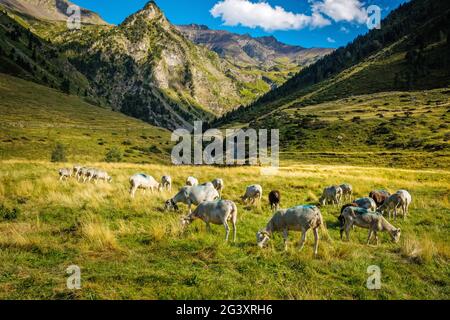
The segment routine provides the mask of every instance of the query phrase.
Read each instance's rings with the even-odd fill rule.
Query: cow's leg
[[[306,241],[306,238],[307,230],[302,229],[301,242],[300,240],[299,246],[299,250],[302,250]]]
[[[342,226],[340,226],[340,239],[343,240],[343,236],[345,229],[345,219],[344,221],[344,225]]]
[[[236,240],[236,232],[237,234],[236,225],[236,221],[232,221],[233,229],[233,242],[237,241]]]
[[[373,229],[369,228],[368,237],[367,241],[367,245],[371,244],[370,243],[370,242],[372,235],[372,230]]]
[[[287,251],[288,247],[288,230],[286,227],[283,231],[284,246],[284,250]]]
[[[132,185],[131,184],[129,192],[132,198],[134,198],[135,194],[135,187],[136,186]]]
[[[319,238],[318,228],[314,228],[316,229],[313,229],[314,239],[315,239],[314,248],[314,255],[316,256],[318,252],[318,248]]]
[[[350,241],[349,235],[350,233],[350,231],[352,227],[352,223],[348,223],[346,222],[345,226],[345,230],[347,241]]]
[[[228,242],[229,234],[229,230],[230,232],[229,226],[226,220],[224,220],[223,223],[224,226],[226,231],[226,236],[225,241]]]

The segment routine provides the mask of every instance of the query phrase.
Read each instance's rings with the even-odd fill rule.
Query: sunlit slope
[[[113,147],[118,147],[124,154],[124,160],[131,162],[151,162],[168,160],[170,135],[169,131],[151,126],[141,121],[110,110],[90,105],[76,96],[62,94],[58,91],[10,76],[0,74],[0,159],[17,158],[49,160],[51,151],[57,142],[62,142],[67,148],[68,161],[102,161],[107,151]]]

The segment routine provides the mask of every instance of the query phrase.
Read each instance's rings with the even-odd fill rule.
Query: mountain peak
[[[128,26],[133,25],[138,21],[150,22],[150,21],[158,19],[162,19],[165,20],[165,17],[162,11],[153,0],[147,2],[145,6],[142,9],[126,18],[122,24],[122,25],[126,25]]]
[[[27,1],[19,0],[0,0],[0,4],[4,5],[6,8],[23,13],[41,20],[60,21],[66,21],[68,17],[67,9],[72,3],[67,0],[25,0]],[[81,21],[84,23],[104,25],[108,25],[98,14],[86,9],[81,8]]]
[[[161,11],[159,7],[157,5],[155,1],[151,0],[149,1],[148,1],[141,11],[144,10],[157,10]]]

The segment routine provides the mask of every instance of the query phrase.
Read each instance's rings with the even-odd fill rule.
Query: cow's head
[[[401,229],[399,228],[394,230],[393,230],[391,234],[392,240],[394,243],[398,243],[400,239],[401,233]]]
[[[265,230],[259,230],[256,235],[257,245],[261,248],[263,248],[267,243],[270,239],[270,234]]]
[[[170,199],[165,202],[164,210],[171,210],[178,211],[179,209],[177,205],[173,200],[174,199]]]

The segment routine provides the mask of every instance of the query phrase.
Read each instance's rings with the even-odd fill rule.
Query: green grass
[[[0,74],[0,127],[0,159],[18,158],[46,160],[50,158],[51,152],[58,141],[66,146],[69,161],[102,161],[107,151],[113,147],[118,147],[124,153],[125,161],[130,162],[154,162],[169,161],[171,146],[169,131],[149,125],[143,122],[108,109],[93,106],[76,96],[66,95],[54,90],[29,82],[5,75]],[[157,148],[160,152],[154,152]]]
[[[372,165],[422,168],[427,167],[448,168],[450,163],[450,119],[449,115],[450,105],[450,91],[447,87],[441,89],[407,92],[386,92],[357,96],[304,106],[294,105],[255,120],[248,125],[253,128],[279,128],[283,159],[305,162],[322,163],[332,161],[343,164]]]
[[[282,167],[277,176],[261,176],[258,168],[175,167],[158,165],[84,163],[107,170],[113,177],[113,184],[80,184],[73,180],[57,183],[57,165],[39,161],[4,160],[0,168],[0,201],[10,210],[17,208],[21,211],[17,218],[0,221],[0,299],[335,299],[448,299],[450,286],[448,233],[450,208],[449,197],[450,192],[448,171],[429,170],[425,171],[346,166],[298,165]],[[271,215],[266,198],[268,190],[276,188],[282,190],[282,207],[315,202],[324,186],[346,181],[353,185],[357,196],[364,196],[373,188],[386,188],[391,191],[403,188],[409,189],[413,197],[410,215],[406,221],[400,219],[391,223],[403,229],[400,244],[392,244],[384,233],[378,247],[365,245],[367,230],[355,229],[350,242],[340,242],[337,224],[338,208],[329,206],[322,209],[327,231],[322,231],[318,258],[313,258],[311,233],[303,251],[299,252],[295,247],[300,235],[292,231],[289,251],[284,253],[281,235],[276,235],[266,249],[259,249],[255,242],[255,233],[266,224]],[[238,238],[236,243],[225,244],[223,226],[213,226],[213,233],[206,233],[204,223],[197,221],[184,232],[178,223],[182,213],[166,213],[162,211],[163,204],[172,194],[138,194],[133,201],[128,194],[128,177],[135,172],[147,172],[159,178],[164,174],[172,175],[177,190],[188,175],[194,175],[204,182],[220,176],[226,182],[223,198],[235,200],[238,205]],[[261,206],[253,208],[246,207],[238,200],[247,185],[255,182],[263,184],[264,196]],[[74,263],[82,269],[82,290],[75,291],[67,290],[65,269]],[[382,272],[382,290],[373,291],[365,289],[368,265],[379,265]],[[186,206],[181,206],[181,211],[186,212]]]
[[[349,153],[351,142],[346,142],[343,148],[327,149],[326,141],[312,136],[322,147],[315,150],[283,150],[282,167],[276,176],[261,176],[259,168],[174,167],[167,164],[171,145],[169,132],[109,110],[89,105],[78,97],[65,95],[54,90],[8,76],[0,75],[0,280],[0,299],[448,299],[450,295],[449,248],[450,181],[448,153],[410,150],[390,154],[376,146]],[[275,235],[267,249],[260,250],[256,245],[255,233],[266,224],[271,216],[266,197],[270,189],[282,190],[282,207],[316,202],[324,186],[345,182],[352,183],[357,197],[364,196],[372,189],[385,188],[392,191],[402,188],[410,191],[414,199],[408,220],[393,221],[394,225],[402,228],[402,238],[399,244],[392,244],[384,233],[378,247],[365,245],[367,230],[355,229],[349,243],[340,241],[337,223],[338,208],[328,206],[322,209],[326,227],[322,232],[318,258],[313,258],[311,233],[303,252],[298,252],[295,246],[300,234],[292,232],[290,250],[284,253],[281,235]],[[183,205],[180,213],[162,212],[164,201],[171,197],[190,174],[204,182],[220,176],[225,182],[224,198],[236,201],[238,208],[238,239],[236,244],[225,244],[223,226],[213,226],[213,233],[207,233],[204,224],[198,221],[183,232],[179,219],[187,210]],[[166,173],[174,178],[174,193],[144,194],[139,191],[134,201],[128,196],[129,175],[144,171],[158,179]],[[58,169],[75,163],[105,169],[113,178],[113,183],[81,184],[73,180],[58,183]],[[407,98],[394,94],[390,96],[371,96],[345,102],[344,122],[349,123],[358,109],[387,100],[396,105]],[[421,99],[414,116],[436,125],[446,107],[434,103],[445,91],[427,92],[433,107],[432,113],[422,114],[428,107]],[[239,200],[246,186],[259,182],[265,191],[261,207],[247,208]],[[66,288],[66,268],[73,264],[81,266],[82,289],[74,292]],[[367,268],[370,264],[380,266],[382,273],[382,289],[377,291],[366,290]],[[324,105],[300,112],[313,113],[332,123],[337,122],[336,105]],[[49,162],[50,154],[57,141],[66,145],[69,163],[54,164]],[[110,164],[102,162],[107,149],[118,146],[125,153],[124,163]],[[362,116],[369,121],[379,121],[370,111]],[[286,116],[296,115],[296,109],[286,109]],[[403,168],[388,168],[394,158],[402,159],[391,165]],[[441,170],[436,163],[444,163]],[[404,169],[413,166],[420,169]]]

